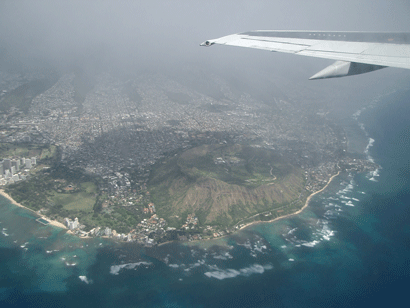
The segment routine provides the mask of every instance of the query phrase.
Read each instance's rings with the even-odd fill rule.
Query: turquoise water
[[[156,248],[142,248],[132,244],[120,244],[99,239],[84,240],[67,235],[59,229],[38,223],[31,214],[10,204],[5,198],[0,198],[0,307],[45,307],[52,304],[58,307],[298,307],[349,307],[394,305],[406,299],[407,286],[410,281],[410,218],[409,214],[410,196],[410,91],[401,91],[388,96],[374,108],[364,111],[358,120],[363,123],[368,136],[375,141],[369,143],[368,156],[382,167],[373,174],[342,174],[334,180],[325,192],[314,197],[309,207],[299,215],[272,223],[255,225],[229,238],[188,246],[173,243]]]

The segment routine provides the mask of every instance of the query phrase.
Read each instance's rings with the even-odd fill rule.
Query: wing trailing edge
[[[315,31],[286,31],[259,30],[230,35],[215,39],[206,41],[199,45],[208,47],[215,44],[236,46],[281,52],[290,53],[307,56],[336,60],[336,62],[313,76],[309,79],[319,79],[339,77],[355,75],[369,72],[381,69],[387,67],[393,67],[410,69],[410,33],[372,32],[349,32]]]

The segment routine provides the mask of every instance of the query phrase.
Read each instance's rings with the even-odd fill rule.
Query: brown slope
[[[224,154],[220,147],[201,146],[195,149],[191,149],[161,165],[154,171],[150,184],[150,190],[159,211],[165,215],[180,215],[184,213],[196,213],[201,223],[231,225],[242,219],[261,212],[288,205],[299,198],[300,193],[304,191],[304,180],[301,170],[287,163],[271,162],[279,165],[284,175],[279,179],[270,181],[269,185],[259,185],[255,187],[230,183],[220,179],[219,167],[211,161],[208,166],[204,161],[213,155],[216,150],[218,156]],[[243,157],[242,147],[237,145],[223,148],[227,152]],[[266,164],[265,160],[253,164],[260,164]],[[197,161],[197,165],[191,163]],[[200,164],[200,169],[196,168]]]

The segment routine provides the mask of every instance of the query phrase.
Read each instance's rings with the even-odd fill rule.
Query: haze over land
[[[4,1],[0,4],[0,61],[2,70],[19,68],[23,69],[50,68],[62,73],[75,71],[91,78],[97,74],[109,71],[123,77],[143,71],[159,73],[170,72],[180,77],[182,68],[207,69],[204,74],[224,72],[228,77],[239,76],[243,83],[263,84],[270,88],[272,84],[288,95],[295,95],[300,100],[303,95],[303,104],[320,100],[328,105],[350,104],[353,99],[361,99],[376,89],[382,91],[389,81],[396,84],[402,74],[409,75],[398,69],[387,69],[364,76],[310,83],[307,78],[328,65],[331,61],[253,50],[217,46],[210,49],[197,47],[204,40],[253,29],[279,29],[362,31],[408,31],[409,4],[404,1],[389,3],[381,1],[315,1],[311,3],[296,1],[259,1],[255,3],[244,1],[211,1],[206,3],[191,1],[174,1],[170,2],[156,1],[122,1],[118,3],[109,1]],[[256,89],[262,93],[267,87]],[[185,78],[194,81],[189,74]]]
[[[42,213],[58,220],[79,216],[87,231],[94,227],[111,227],[125,233],[137,229],[132,235],[145,242],[150,234],[163,235],[166,225],[174,227],[188,226],[196,231],[195,215],[199,216],[199,224],[213,224],[219,212],[228,213],[239,202],[243,205],[240,215],[230,215],[222,227],[233,227],[247,217],[268,210],[269,206],[256,205],[298,201],[299,208],[304,204],[306,193],[320,190],[336,172],[342,169],[368,170],[372,165],[358,159],[363,151],[348,143],[349,135],[357,133],[349,122],[354,111],[372,103],[374,99],[408,85],[409,71],[389,68],[369,74],[340,79],[311,82],[306,79],[332,62],[330,61],[228,47],[199,48],[198,44],[208,39],[252,29],[296,29],[382,31],[407,31],[409,23],[408,18],[409,8],[406,3],[363,2],[333,3],[318,1],[314,5],[297,1],[292,5],[287,2],[221,2],[196,3],[185,1],[168,2],[154,1],[149,3],[96,1],[84,2],[24,1],[0,3],[1,123],[2,130],[1,141],[8,144],[4,153],[10,153],[10,147],[28,142],[43,147],[35,150],[51,152],[49,146],[57,146],[55,157],[41,163],[32,179],[15,185],[14,196]],[[175,194],[187,194],[173,201],[174,211],[163,210],[168,204],[156,195],[150,196],[156,179],[151,171],[175,156],[179,159],[199,147],[225,145],[245,145],[255,149],[263,148],[284,159],[299,177],[283,185],[292,193],[283,198],[264,187],[258,198],[248,197],[253,194],[244,188],[229,187],[242,193],[210,214],[198,215],[210,195],[213,200],[211,207],[218,204],[214,187],[206,185],[209,192],[192,195],[204,186],[186,187]],[[262,161],[263,165],[248,165],[261,172],[248,172],[243,180],[252,181],[270,170],[272,161]],[[214,153],[210,162],[216,165],[220,163],[230,172],[238,157],[231,161]],[[188,183],[190,172],[184,174],[183,163],[176,182]],[[204,183],[215,183],[215,173],[202,174]],[[35,200],[24,200],[29,189],[37,191]],[[160,184],[170,190],[181,185],[169,182]],[[75,206],[80,196],[84,202],[83,207]],[[175,217],[154,217],[156,213]],[[251,155],[243,161],[254,163]],[[216,230],[230,233],[235,229]],[[185,208],[176,210],[178,202]],[[278,214],[266,213],[271,219]],[[1,157],[17,160],[21,157]]]
[[[0,1],[0,192],[34,211],[28,211],[0,196],[0,307],[249,307],[388,307],[408,301],[410,242],[410,148],[409,125],[410,103],[410,70],[388,68],[366,74],[344,78],[313,81],[307,79],[333,62],[325,60],[227,46],[199,47],[200,42],[234,33],[258,29],[393,31],[410,31],[410,6],[408,0],[386,1],[283,0],[255,1],[4,1]],[[48,219],[63,223],[67,229],[46,225]]]

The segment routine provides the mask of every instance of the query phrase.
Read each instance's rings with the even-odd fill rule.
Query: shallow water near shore
[[[367,174],[339,174],[325,191],[313,197],[308,207],[300,214],[270,223],[256,224],[228,237],[214,241],[198,242],[190,244],[172,243],[155,248],[143,248],[131,243],[121,243],[100,239],[82,239],[66,234],[65,230],[38,223],[30,212],[12,205],[4,198],[0,197],[0,307],[44,307],[51,304],[60,307],[299,307],[338,307],[371,305],[377,307],[398,303],[404,300],[410,275],[408,264],[410,257],[410,130],[408,122],[410,111],[410,91],[391,94],[375,108],[363,111],[358,119],[363,125],[369,138],[374,140],[368,148],[368,156],[382,166],[378,172]]]

